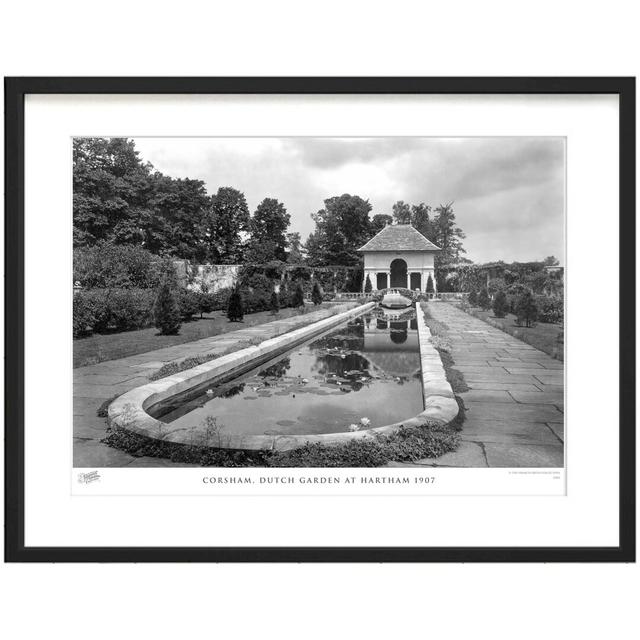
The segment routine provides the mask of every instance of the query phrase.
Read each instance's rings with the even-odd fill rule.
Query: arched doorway
[[[407,263],[402,259],[395,259],[391,262],[390,269],[390,287],[398,287],[407,288]]]

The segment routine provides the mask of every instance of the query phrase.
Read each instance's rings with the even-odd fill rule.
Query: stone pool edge
[[[423,311],[418,300],[415,304],[422,377],[423,395],[425,410],[419,415],[442,424],[449,423],[457,417],[459,411],[459,407],[452,388],[446,377],[445,369],[439,353],[431,341],[431,332],[426,324]]]
[[[294,346],[352,317],[359,316],[374,307],[375,303],[370,302],[262,342],[168,377],[140,386],[125,393],[114,400],[108,407],[108,419],[110,426],[123,429],[149,438],[177,444],[195,445],[187,428],[172,428],[149,415],[146,410],[150,406],[167,398],[189,389],[209,379],[225,376],[253,361]],[[393,424],[361,431],[311,435],[259,435],[227,434],[208,445],[213,448],[244,450],[273,450],[284,451],[297,448],[307,443],[338,444],[353,440],[393,434],[405,425],[423,427],[433,423],[446,424],[455,418],[458,412],[458,406],[446,377],[440,356],[430,341],[431,334],[424,320],[424,314],[416,302],[416,310],[419,346],[422,373],[424,410],[416,416]]]

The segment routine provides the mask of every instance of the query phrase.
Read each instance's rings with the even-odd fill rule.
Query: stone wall
[[[227,265],[193,264],[186,260],[178,260],[174,262],[180,285],[189,289],[201,291],[203,283],[210,293],[215,293],[221,289],[233,287],[237,281],[241,265]]]

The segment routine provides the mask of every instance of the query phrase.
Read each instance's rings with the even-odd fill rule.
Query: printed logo
[[[98,471],[90,471],[92,472],[80,473],[78,476],[78,482],[81,483],[88,484],[100,480],[100,476]]]

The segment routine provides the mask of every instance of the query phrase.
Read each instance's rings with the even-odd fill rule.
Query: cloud
[[[138,138],[135,143],[143,158],[168,175],[203,179],[212,194],[221,186],[234,186],[245,193],[252,211],[264,197],[279,198],[291,214],[291,230],[301,232],[304,238],[314,229],[310,214],[322,208],[324,199],[344,193],[357,194],[371,202],[374,213],[390,213],[394,201],[401,200],[412,203],[424,202],[433,206],[453,201],[458,224],[465,231],[468,256],[477,261],[538,259],[551,253],[564,260],[564,139],[554,137],[443,138],[392,137],[388,138]]]

